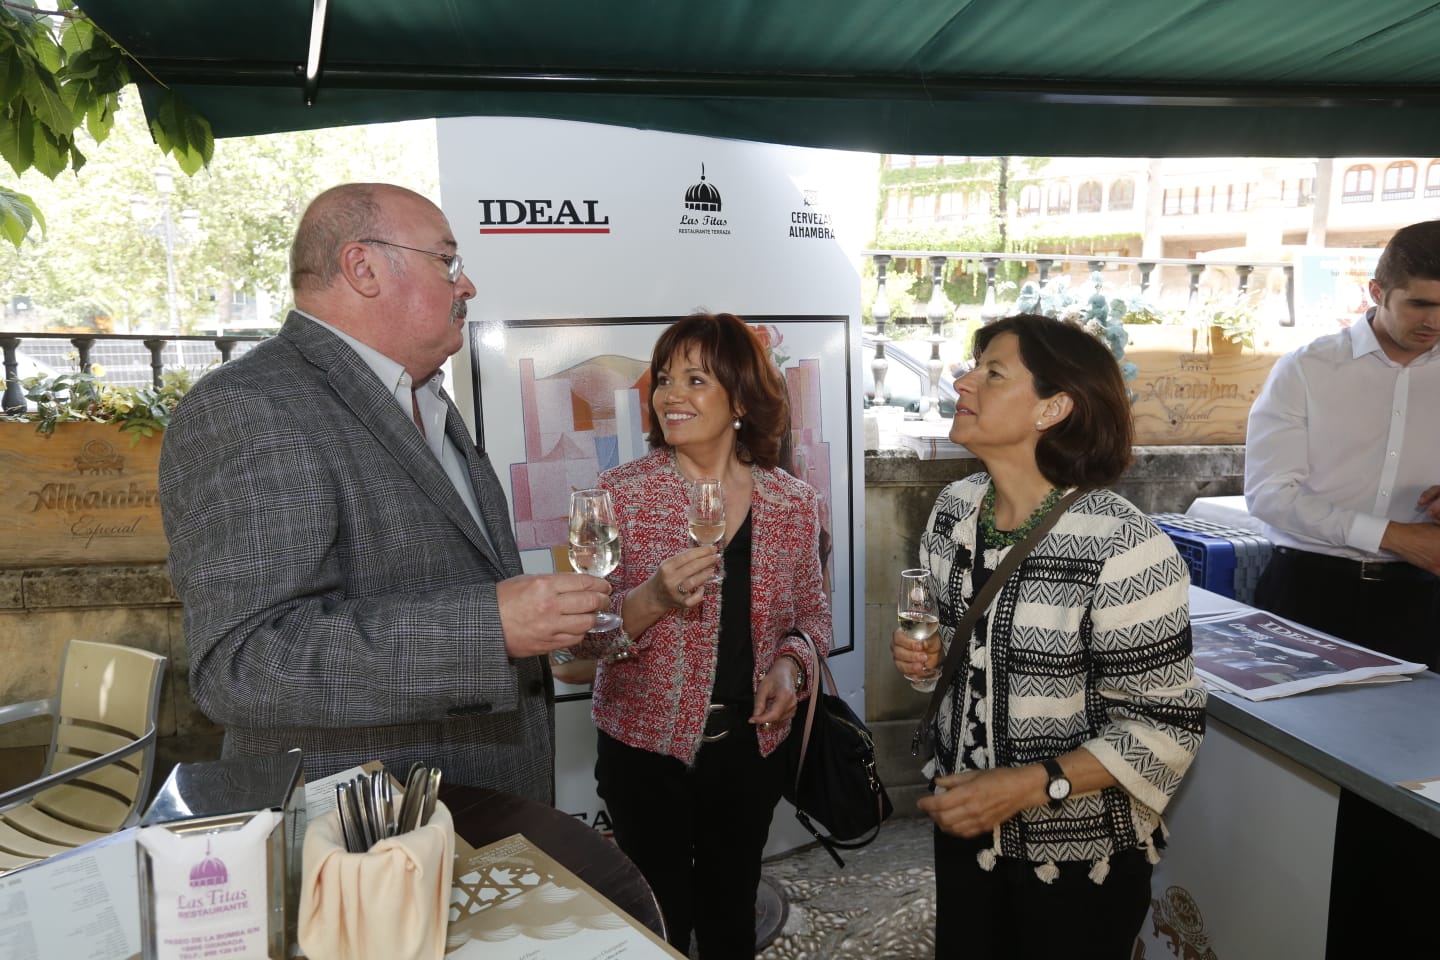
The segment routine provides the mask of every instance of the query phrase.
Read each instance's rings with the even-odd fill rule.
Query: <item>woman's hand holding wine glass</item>
[[[938,609],[930,588],[930,572],[922,567],[902,571],[897,606],[899,626],[893,645],[897,666],[917,690],[931,690],[939,677]],[[921,652],[925,653],[923,659],[916,655]]]
[[[690,497],[687,509],[687,517],[690,542],[696,546],[715,546],[717,550],[716,572],[708,582],[719,583],[725,578],[720,559],[719,549],[726,532],[725,499],[721,481],[713,478],[701,478],[690,484]]]

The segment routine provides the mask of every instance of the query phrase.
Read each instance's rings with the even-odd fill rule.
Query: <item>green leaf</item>
[[[214,144],[213,135],[208,121],[192,110],[184,100],[172,90],[165,94],[150,126],[153,135],[162,152],[173,155],[177,163],[186,174],[193,175],[208,163],[213,154]]]
[[[29,196],[0,187],[0,234],[10,241],[17,249],[34,224],[38,222],[42,230],[45,226],[43,217]]]
[[[26,64],[21,93],[22,98],[30,107],[35,119],[54,133],[68,135],[75,127],[77,119],[61,95],[55,77],[42,71],[38,71]]]
[[[99,100],[90,107],[86,114],[86,128],[92,138],[98,143],[104,141],[114,126],[114,97],[106,97]]]
[[[61,32],[60,45],[67,54],[72,56],[83,51],[88,50],[96,45],[96,33],[93,23],[86,19],[80,18],[69,19]]]
[[[50,131],[42,127],[35,127],[33,164],[35,169],[52,180],[67,168],[69,158],[70,137],[58,137]]]
[[[52,75],[57,73],[62,69],[64,62],[64,54],[49,32],[48,26],[36,23],[37,29],[31,31],[29,47],[39,63]]]
[[[63,70],[63,76],[68,80],[93,78],[98,74],[99,65],[89,49],[76,51],[66,63]]]
[[[33,166],[33,144],[36,126],[26,103],[23,100],[14,105],[14,113],[9,123],[0,124],[0,156],[6,160],[18,175]]]
[[[19,95],[23,69],[18,48],[13,45],[0,44],[0,106],[14,99]]]

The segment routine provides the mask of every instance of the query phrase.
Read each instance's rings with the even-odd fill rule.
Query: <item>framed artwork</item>
[[[526,571],[534,573],[568,570],[566,518],[570,491],[595,486],[599,473],[649,452],[649,363],[654,343],[676,316],[608,318],[530,319],[470,324],[469,332],[474,381],[476,435],[508,490],[514,528]],[[818,490],[821,507],[821,551],[835,626],[832,653],[844,653],[854,649],[852,603],[855,587],[854,530],[858,479],[851,470],[851,359],[846,315],[751,316],[743,318],[757,331],[788,384],[791,408],[790,432],[780,466]],[[588,688],[560,684],[557,690],[561,700],[588,697]]]

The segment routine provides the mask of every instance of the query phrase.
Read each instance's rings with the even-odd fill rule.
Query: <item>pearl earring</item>
[[[1044,419],[1036,420],[1035,426],[1037,430],[1044,430]]]
[[[741,429],[742,425],[741,419],[737,417],[733,420],[732,425],[733,429],[737,431]]]

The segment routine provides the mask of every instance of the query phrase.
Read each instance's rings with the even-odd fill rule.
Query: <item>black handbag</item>
[[[857,849],[874,841],[884,820],[892,814],[894,808],[877,773],[875,751],[870,732],[840,696],[829,667],[808,634],[796,631],[809,645],[813,665],[811,694],[803,726],[796,715],[786,747],[790,766],[783,795],[794,806],[797,820],[825,849],[841,868],[844,864],[836,849]]]

